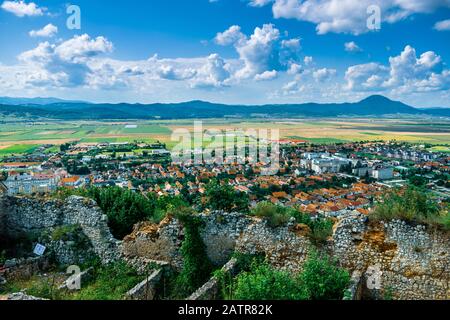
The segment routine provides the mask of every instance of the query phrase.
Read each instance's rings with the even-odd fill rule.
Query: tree
[[[149,220],[156,221],[154,220],[155,208],[155,202],[147,199],[141,194],[117,187],[110,187],[108,188],[92,188],[88,190],[88,195],[93,198],[108,217],[108,223],[112,233],[116,238],[121,239],[130,234],[135,224],[142,221]]]
[[[212,181],[206,186],[206,190],[205,194],[207,199],[206,206],[213,210],[221,210],[229,212],[233,211],[248,212],[248,208],[249,204],[248,196],[244,193],[236,191],[232,186],[228,185],[221,185],[216,181]]]

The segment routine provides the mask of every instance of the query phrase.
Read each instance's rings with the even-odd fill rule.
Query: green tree
[[[248,208],[249,204],[248,196],[244,193],[236,191],[233,187],[227,184],[221,185],[216,181],[211,181],[206,187],[205,195],[207,199],[206,206],[213,210],[221,210],[229,212],[234,211],[244,212],[248,212]]]

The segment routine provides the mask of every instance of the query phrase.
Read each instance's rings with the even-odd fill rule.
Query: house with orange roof
[[[60,181],[60,185],[64,187],[71,188],[76,188],[81,186],[84,185],[84,179],[79,176],[72,176],[70,177],[62,178]]]

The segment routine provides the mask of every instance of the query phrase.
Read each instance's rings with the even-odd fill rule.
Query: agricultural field
[[[435,146],[430,149],[437,152],[449,152],[450,138],[450,122],[440,121],[419,121],[407,119],[349,119],[280,119],[276,120],[260,119],[209,119],[202,122],[202,130],[238,130],[249,131],[249,137],[252,130],[265,129],[278,129],[280,134],[280,139],[306,140],[310,142],[323,144],[355,141],[394,140],[416,143],[427,143]],[[142,141],[150,143],[158,141],[166,143],[169,149],[179,142],[171,140],[171,134],[177,130],[188,130],[192,132],[194,127],[194,120],[153,120],[151,121],[109,122],[85,121],[71,122],[67,121],[51,122],[11,122],[0,125],[0,156],[31,152],[40,145],[45,144],[59,145],[68,142],[76,141],[84,143]],[[271,134],[269,130],[269,139]]]

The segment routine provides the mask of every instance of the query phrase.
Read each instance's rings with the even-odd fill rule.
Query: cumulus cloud
[[[163,79],[170,80],[184,80],[193,78],[196,74],[197,71],[193,69],[188,68],[182,69],[176,69],[171,65],[164,64],[157,70],[157,74]]]
[[[426,1],[420,0],[361,0],[357,1],[351,0],[276,0],[272,1],[258,1],[258,6],[268,5],[273,2],[272,9],[275,18],[280,18],[295,19],[315,23],[317,34],[325,34],[330,32],[359,34],[371,31],[367,27],[367,20],[369,16],[367,12],[368,7],[372,5],[377,5],[381,9],[383,22],[393,23],[417,13],[430,13],[441,7],[450,7],[450,0],[430,0]]]
[[[345,78],[347,82],[346,89],[354,91],[376,91],[381,89],[384,79],[388,76],[389,72],[389,68],[384,66],[377,63],[372,62],[372,63],[363,64],[352,66],[348,68],[345,74]]]
[[[450,19],[445,20],[437,22],[434,26],[434,29],[440,31],[450,31]]]
[[[15,15],[19,17],[30,16],[42,16],[44,12],[45,9],[41,8],[38,7],[35,3],[31,2],[27,4],[25,1],[4,1],[1,6],[2,9]]]
[[[107,53],[113,51],[113,44],[104,37],[100,36],[92,40],[89,35],[85,34],[79,36],[75,36],[71,39],[66,41],[59,45],[55,49],[55,53],[62,59],[66,61],[74,61],[72,62],[82,61],[88,58],[93,57],[102,53]]]
[[[349,42],[346,42],[344,45],[345,51],[350,52],[360,52],[363,50],[353,41]]]
[[[278,76],[278,72],[275,70],[271,70],[273,71],[266,71],[260,74],[258,74],[255,76],[255,80],[258,81],[265,81],[274,79]]]
[[[418,56],[415,49],[408,45],[404,49],[398,56],[390,57],[388,66],[377,63],[370,63],[353,66],[348,68],[345,75],[346,87],[348,90],[361,91],[383,91],[390,90],[396,92],[408,92],[437,91],[449,89],[450,76],[449,70],[443,69],[442,58],[432,51],[427,51]]]
[[[226,69],[228,68],[224,60],[217,54],[211,54],[207,59],[206,64],[197,71],[197,77],[192,81],[191,86],[194,88],[210,88],[212,87],[217,88],[222,87],[227,85],[225,81],[229,79],[230,75],[229,71]]]
[[[291,39],[284,39],[278,29],[273,24],[265,24],[261,27],[256,27],[251,35],[247,36],[241,32],[240,26],[232,26],[225,31],[217,34],[215,38],[216,43],[222,45],[233,45],[238,53],[241,67],[236,70],[233,75],[236,79],[243,79],[258,78],[258,80],[266,80],[275,78],[275,72],[287,70],[290,64],[298,60],[298,55],[301,47],[299,38]]]
[[[29,65],[36,65],[40,67],[38,79],[31,79],[30,82],[36,85],[53,83],[54,86],[76,86],[85,84],[88,77],[93,71],[89,65],[89,60],[94,57],[100,54],[112,51],[112,44],[105,37],[99,37],[92,39],[86,34],[74,37],[57,45],[48,43],[48,41],[40,43],[36,48],[22,53],[18,56],[19,61]]]
[[[216,43],[223,46],[232,45],[240,43],[241,41],[245,41],[246,37],[241,31],[241,27],[236,25],[234,25],[225,31],[221,33],[220,32],[216,34],[215,41]]]
[[[29,35],[32,37],[52,37],[58,32],[58,28],[52,24],[50,23],[41,29],[37,30],[33,30],[29,32]]]
[[[337,71],[335,69],[321,68],[322,69],[315,70],[313,73],[313,77],[316,81],[317,82],[322,82],[328,80],[335,75],[336,75]]]

